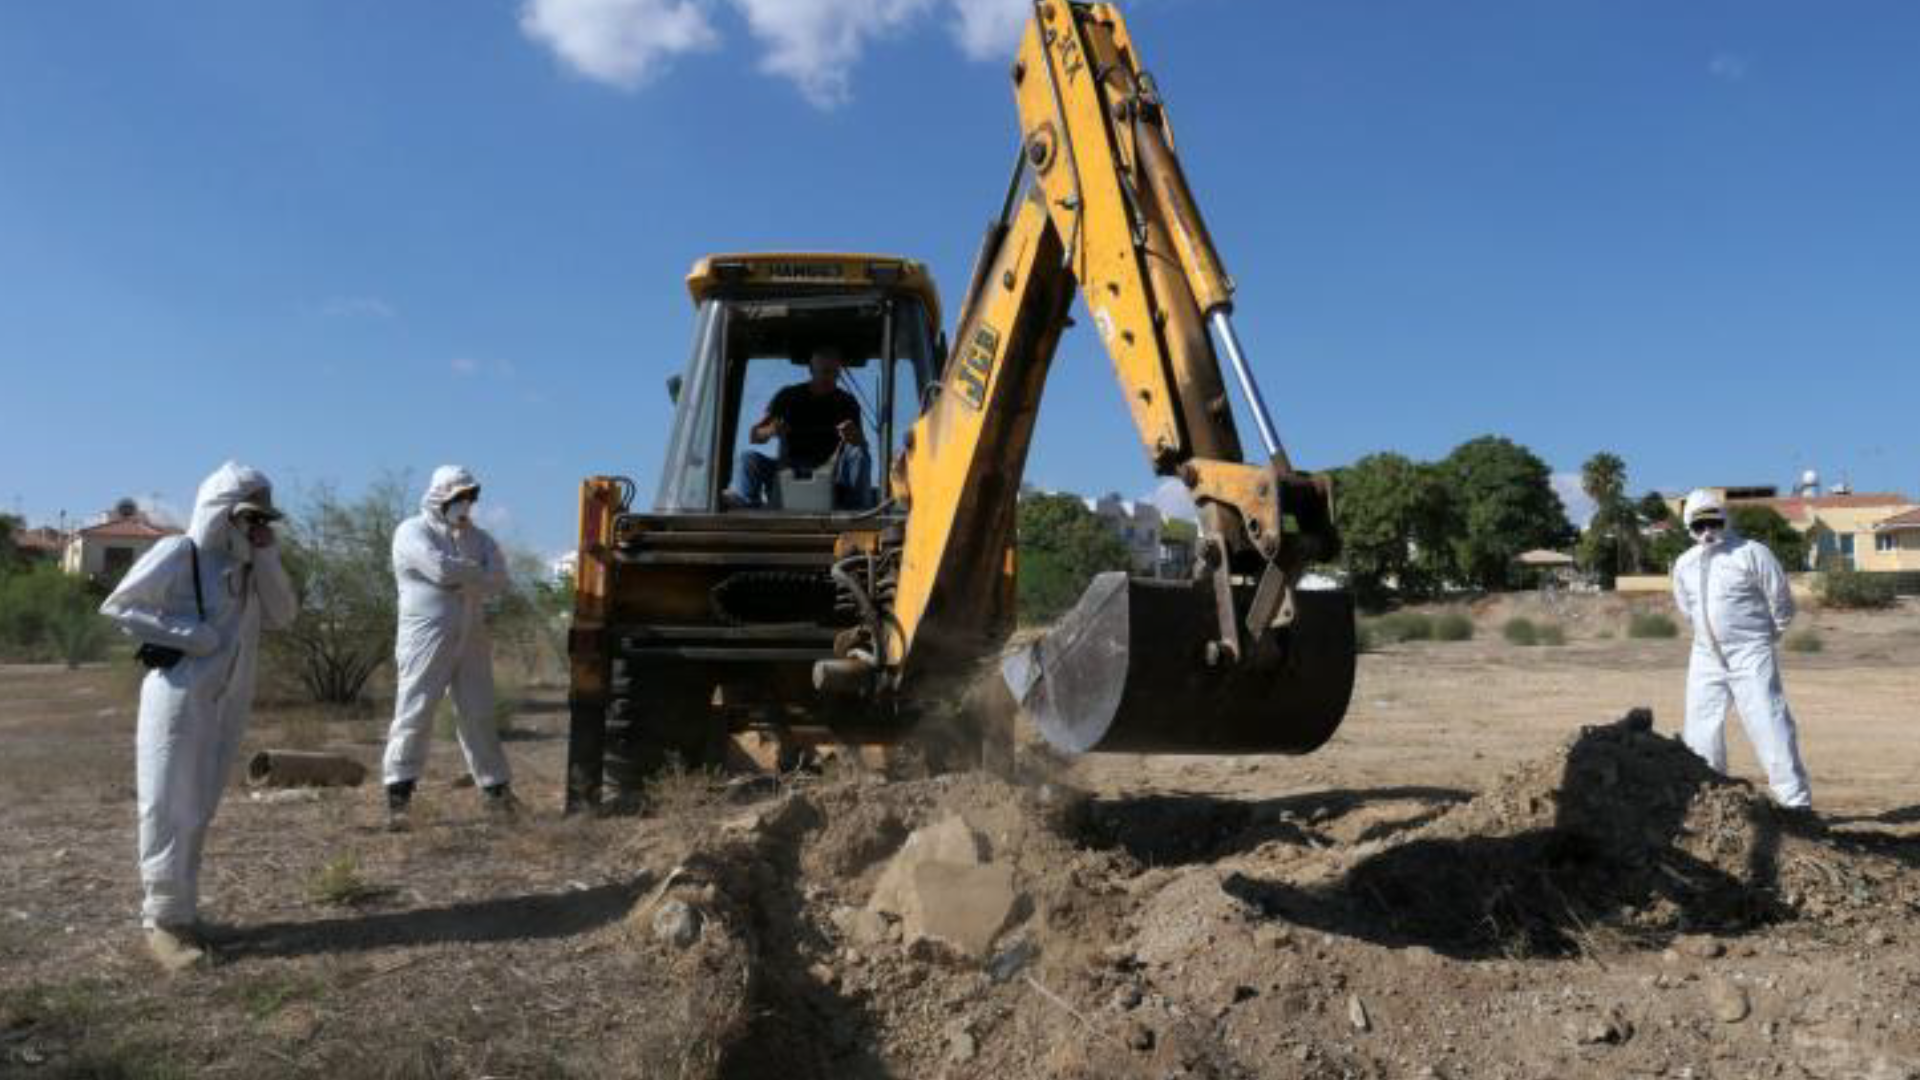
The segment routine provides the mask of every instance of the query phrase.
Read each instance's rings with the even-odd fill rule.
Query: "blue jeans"
[[[833,474],[835,510],[862,510],[870,508],[874,497],[871,488],[871,456],[866,446],[842,446]],[[780,466],[777,459],[757,451],[745,451],[740,456],[737,487],[739,494],[749,506],[758,508],[766,504]]]

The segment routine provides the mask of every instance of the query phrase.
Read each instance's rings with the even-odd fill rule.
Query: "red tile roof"
[[[1877,523],[1874,527],[1876,531],[1883,530],[1897,530],[1920,529],[1920,509],[1915,509],[1889,518]]]
[[[124,518],[79,530],[79,535],[96,539],[157,539],[179,534],[180,530],[156,526],[143,518]]]

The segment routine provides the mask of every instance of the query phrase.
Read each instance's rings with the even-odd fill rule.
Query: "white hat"
[[[1690,530],[1697,519],[1705,518],[1725,521],[1726,511],[1723,499],[1718,493],[1705,489],[1695,489],[1685,500],[1683,511],[1683,522]]]

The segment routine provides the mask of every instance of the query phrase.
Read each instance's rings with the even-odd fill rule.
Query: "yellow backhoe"
[[[1166,108],[1114,6],[1037,0],[1011,72],[1022,138],[1004,206],[983,243],[948,346],[935,289],[921,264],[894,256],[796,253],[709,256],[688,277],[696,312],[693,356],[670,385],[675,415],[652,509],[636,509],[636,485],[618,476],[583,483],[573,637],[568,806],[629,800],[643,777],[673,758],[691,766],[719,762],[730,734],[747,731],[893,742],[985,680],[1063,752],[1307,753],[1337,729],[1351,694],[1355,653],[1352,607],[1346,593],[1302,588],[1305,567],[1338,551],[1326,481],[1292,467],[1232,326],[1233,291],[1180,167]],[[1015,520],[1024,464],[1049,367],[1077,287],[1111,360],[1154,473],[1184,482],[1198,508],[1199,552],[1191,577],[1175,581],[1102,574],[1051,631],[1003,655],[1015,621]],[[769,424],[778,392],[797,377],[837,380],[860,418],[832,436]],[[1261,440],[1258,461],[1244,461],[1221,355]]]

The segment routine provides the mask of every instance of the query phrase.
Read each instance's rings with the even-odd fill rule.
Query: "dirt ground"
[[[565,719],[558,691],[528,697],[508,747],[532,813],[516,826],[485,822],[449,742],[437,742],[413,834],[384,834],[375,787],[259,799],[233,785],[208,843],[202,907],[223,931],[213,970],[163,979],[142,955],[136,930],[131,755],[134,677],[122,668],[0,667],[0,1076],[745,1077],[1920,1077],[1920,608],[1873,614],[1810,613],[1822,651],[1785,653],[1784,668],[1821,817],[1811,822],[1770,810],[1738,733],[1732,781],[1712,776],[1672,740],[1681,712],[1685,641],[1628,639],[1619,599],[1497,600],[1475,607],[1475,640],[1392,645],[1363,656],[1351,714],[1331,745],[1300,760],[1097,757],[1051,769],[1032,761],[1016,784],[981,775],[891,781],[844,764],[819,775],[720,787],[685,778],[662,788],[663,812],[644,820],[560,816]],[[854,918],[910,831],[958,814],[1018,887],[1019,901],[984,959]],[[257,716],[249,747],[327,745],[374,764],[383,724],[278,710]],[[1501,640],[1500,623],[1517,613],[1565,626],[1566,646],[1522,648]],[[1653,709],[1652,732],[1612,723],[1635,705]]]

